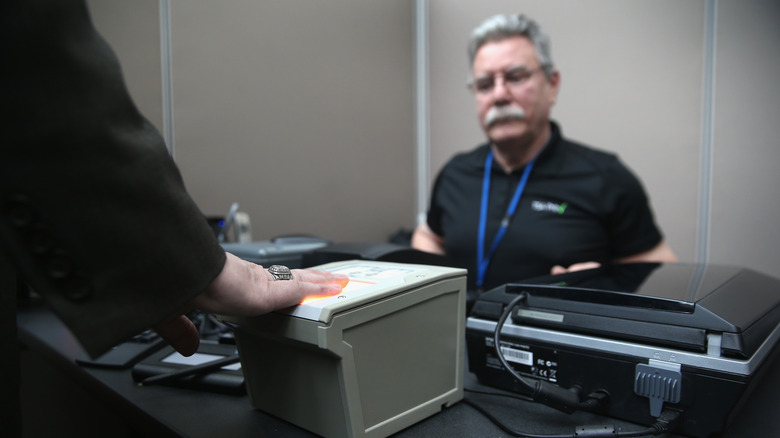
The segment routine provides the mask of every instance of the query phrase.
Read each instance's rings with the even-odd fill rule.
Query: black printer
[[[604,266],[596,269],[542,277],[502,286],[486,292],[478,298],[467,320],[466,331],[469,368],[483,384],[519,392],[525,388],[501,364],[506,363],[520,376],[536,381],[548,382],[564,388],[579,388],[585,393],[598,391],[609,396],[603,414],[642,424],[652,425],[665,409],[679,410],[681,420],[675,433],[703,437],[723,430],[780,350],[776,348],[780,334],[780,280],[749,269],[723,265],[672,263],[636,263]],[[500,359],[494,345],[497,334],[501,353]],[[511,310],[506,306],[516,298],[518,303]]]

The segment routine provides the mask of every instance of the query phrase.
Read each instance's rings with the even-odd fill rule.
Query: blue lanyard
[[[506,213],[502,221],[488,253],[484,252],[487,216],[489,200],[491,174],[491,170],[493,161],[493,153],[491,149],[486,158],[483,181],[481,203],[480,220],[478,232],[477,251],[477,273],[476,286],[481,288],[484,283],[484,279],[489,263],[499,244],[505,234],[511,219],[514,215],[532,169],[535,161],[535,158],[528,163],[525,168]]]

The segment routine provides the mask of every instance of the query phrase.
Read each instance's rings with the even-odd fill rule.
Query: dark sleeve
[[[185,191],[182,179],[155,127],[141,116],[128,95],[115,54],[93,28],[83,0],[5,0],[0,8],[0,30],[3,59],[0,74],[1,104],[0,125],[0,243],[26,281],[45,298],[90,353],[95,354],[177,312],[220,273],[226,258],[197,206]]]
[[[662,234],[655,222],[649,199],[639,179],[624,165],[617,158],[607,171],[604,200],[608,211],[608,231],[610,239],[611,251],[615,258],[620,258],[634,255],[652,249],[662,241]]]

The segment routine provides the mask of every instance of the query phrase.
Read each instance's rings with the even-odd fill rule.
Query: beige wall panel
[[[161,55],[160,44],[160,25],[158,0],[87,0],[91,15],[95,26],[112,47],[118,56],[129,91],[140,111],[162,132],[163,128]]]
[[[401,225],[409,227],[414,222],[413,5],[412,1],[368,2],[357,0],[304,1],[296,0],[215,2],[207,0],[172,1],[172,44],[176,156],[191,194],[207,214],[223,214],[234,200],[251,216],[255,240],[291,233],[311,233],[335,240],[383,241]]]
[[[748,266],[779,277],[780,229],[777,222],[780,217],[780,119],[780,87],[776,84],[780,71],[780,3],[773,0],[719,0],[719,8],[714,128],[713,181],[711,243],[711,261]]]
[[[497,13],[524,13],[536,19],[551,38],[553,58],[562,75],[561,91],[552,117],[560,123],[566,137],[615,152],[642,180],[651,198],[657,219],[671,245],[683,260],[692,260],[695,254],[696,238],[698,174],[701,120],[704,7],[703,1],[646,0],[629,2],[618,0],[536,0],[520,1],[498,0],[469,1],[430,0],[431,180],[453,153],[472,148],[485,139],[476,119],[473,98],[465,87],[467,69],[466,44],[470,31],[484,19]]]
[[[399,226],[411,226],[414,220],[413,1],[365,2],[361,0],[232,2],[224,5],[204,0],[172,0],[172,23],[176,156],[191,192],[207,214],[223,214],[234,200],[251,214],[257,240],[285,233],[308,232],[339,240],[382,240]],[[780,276],[775,260],[780,234],[776,225],[778,187],[780,88],[773,86],[780,66],[779,4],[772,0],[718,0],[716,76],[712,162],[709,186],[699,187],[703,172],[700,166],[706,11],[707,1],[643,0],[543,0],[509,1],[429,0],[431,180],[449,157],[482,141],[471,95],[465,90],[466,68],[465,46],[469,31],[487,16],[501,12],[524,12],[539,20],[551,36],[554,59],[562,72],[561,96],[553,114],[570,138],[616,152],[644,181],[667,239],[684,261],[696,261],[697,236],[708,223],[711,230],[705,244],[709,261],[747,266]],[[155,1],[89,0],[96,26],[118,53],[130,91],[142,111],[158,128],[162,126],[159,2]],[[710,193],[710,211],[700,218],[696,206]]]

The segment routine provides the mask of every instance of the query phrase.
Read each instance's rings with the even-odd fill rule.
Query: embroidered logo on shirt
[[[555,213],[560,215],[564,214],[565,211],[568,206],[566,202],[559,204],[551,202],[533,201],[531,206],[534,211],[545,211]]]

